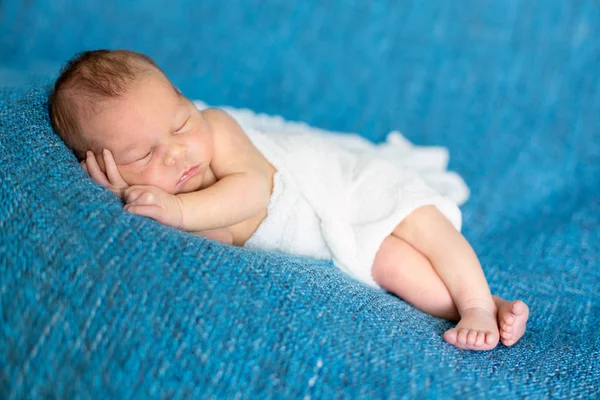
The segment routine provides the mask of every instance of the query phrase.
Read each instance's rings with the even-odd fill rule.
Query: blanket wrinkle
[[[246,246],[275,250],[317,258],[322,258],[328,253],[336,266],[358,280],[376,288],[381,288],[372,278],[371,270],[380,245],[410,213],[421,206],[434,205],[446,216],[457,229],[461,229],[461,214],[455,199],[464,199],[469,191],[460,176],[447,176],[448,150],[441,148],[416,148],[397,131],[390,133],[385,144],[378,145],[353,134],[343,134],[312,128],[305,124],[287,122],[283,119],[254,114],[249,110],[222,108],[238,121],[253,143],[281,174],[281,180],[285,182],[274,189],[276,196],[288,199],[277,206],[277,197],[270,202],[266,218]],[[453,194],[454,199],[444,196],[421,176],[428,173],[431,178],[430,182],[437,183],[448,192]],[[310,207],[290,207],[289,202],[305,201]],[[280,195],[281,190],[295,191],[294,195]],[[316,223],[307,223],[317,216],[319,229],[314,229]],[[195,102],[200,109],[204,104]],[[309,229],[309,233],[297,232]]]
[[[254,129],[264,133],[299,133],[312,136],[316,136],[337,147],[342,148],[354,153],[365,153],[387,160],[400,168],[409,168],[415,170],[424,181],[438,192],[447,197],[461,207],[470,197],[470,189],[458,173],[447,170],[449,161],[449,152],[447,148],[440,146],[419,146],[412,143],[397,130],[390,131],[383,143],[374,143],[358,134],[354,133],[331,131],[311,126],[303,122],[289,121],[280,116],[258,113],[246,108],[236,108],[228,106],[223,106],[218,107],[232,116],[244,130]],[[201,100],[195,100],[194,103],[199,110],[211,107]]]

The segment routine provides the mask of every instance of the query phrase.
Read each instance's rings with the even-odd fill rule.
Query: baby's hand
[[[191,233],[211,239],[223,243],[233,245],[233,236],[230,230],[226,227],[224,228],[220,228],[216,229],[193,232]]]
[[[124,190],[125,210],[131,213],[152,218],[163,224],[179,228],[183,227],[183,215],[181,203],[178,197],[167,192],[155,186],[141,185],[134,185]]]
[[[123,179],[120,174],[117,167],[111,152],[107,149],[103,149],[103,162],[104,168],[101,168],[93,152],[89,151],[86,152],[86,160],[82,161],[81,164],[84,169],[95,181],[113,192],[113,193],[124,201],[123,193],[129,186]]]

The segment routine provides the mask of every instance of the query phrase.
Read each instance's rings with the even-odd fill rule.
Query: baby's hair
[[[51,124],[55,131],[80,160],[85,159],[85,152],[91,147],[92,143],[87,143],[82,134],[79,122],[86,113],[94,110],[97,104],[105,100],[122,96],[133,82],[145,72],[157,70],[164,74],[151,58],[143,54],[126,50],[109,50],[101,49],[78,53],[62,68],[48,100],[48,106]]]

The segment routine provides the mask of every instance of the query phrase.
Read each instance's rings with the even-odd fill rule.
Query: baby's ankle
[[[492,297],[491,296],[487,297],[477,297],[456,301],[457,308],[459,312],[459,314],[464,315],[462,314],[471,310],[478,309],[486,311],[494,315],[497,313],[497,307]]]

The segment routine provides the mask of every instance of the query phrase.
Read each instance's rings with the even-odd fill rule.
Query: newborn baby
[[[73,151],[90,177],[122,199],[125,211],[154,219],[163,224],[237,246],[243,246],[253,240],[266,223],[276,197],[284,196],[289,187],[275,185],[283,172],[257,148],[249,136],[227,113],[217,109],[198,110],[169,80],[155,63],[145,55],[129,51],[98,50],[80,53],[63,68],[49,99],[49,110],[53,128]],[[527,305],[521,301],[508,301],[492,295],[479,262],[472,248],[459,231],[434,204],[424,204],[397,222],[374,251],[372,265],[364,266],[370,279],[426,313],[458,322],[456,326],[443,334],[447,342],[461,349],[490,350],[500,341],[507,346],[515,344],[524,334],[529,313]],[[302,227],[306,235],[318,235],[319,220],[316,216],[315,224]],[[294,203],[294,207],[310,207],[305,203]],[[322,254],[329,255],[325,245]]]

